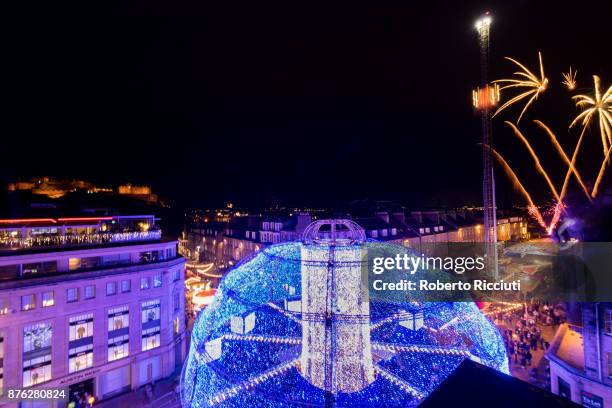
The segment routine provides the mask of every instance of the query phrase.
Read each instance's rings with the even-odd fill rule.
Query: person
[[[525,355],[526,359],[526,361],[528,366],[531,366],[532,359],[532,355],[530,351],[528,349]]]

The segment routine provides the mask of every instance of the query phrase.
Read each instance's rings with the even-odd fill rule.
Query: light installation
[[[184,407],[262,407],[371,406],[400,407],[417,405],[430,393],[467,357],[508,374],[508,362],[503,342],[496,328],[472,302],[454,303],[426,303],[391,301],[368,291],[367,270],[368,252],[391,251],[409,253],[409,249],[391,244],[367,241],[362,229],[349,220],[324,220],[313,223],[305,232],[303,241],[273,245],[244,260],[225,276],[216,293],[213,303],[200,313],[193,329],[191,347],[182,374],[182,402]]]

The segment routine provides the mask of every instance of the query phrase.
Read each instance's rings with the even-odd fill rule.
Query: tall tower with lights
[[[489,47],[489,41],[490,27],[492,20],[490,12],[487,12],[475,23],[479,36],[481,63],[481,80],[480,87],[473,91],[473,104],[480,114],[482,123],[483,163],[483,192],[484,226],[484,238],[487,257],[487,265],[489,274],[496,278],[498,277],[498,264],[496,244],[497,240],[497,233],[495,187],[491,153],[488,147],[492,142],[491,115],[492,110],[499,101],[499,89],[497,85],[488,83]]]

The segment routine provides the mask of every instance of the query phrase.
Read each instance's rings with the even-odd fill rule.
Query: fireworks
[[[609,87],[606,92],[602,94],[601,89],[601,85],[599,76],[593,74],[594,84],[594,96],[582,95],[577,95],[572,98],[576,101],[576,106],[585,109],[570,123],[570,128],[581,122],[583,129],[589,126],[596,115],[598,116],[599,124],[604,156],[607,156],[608,145],[612,145],[612,86]]]
[[[610,146],[604,159],[601,165],[595,184],[593,189],[591,195],[594,199],[597,196],[599,185],[601,182],[606,167],[606,163],[610,161],[610,155],[612,150],[612,146]]]
[[[528,211],[533,217],[543,228],[547,228],[546,224],[538,208],[535,204],[531,196],[520,181],[518,177],[504,158],[495,149],[488,145],[483,145],[490,150],[493,155],[500,164],[508,176],[512,181],[515,187],[524,197],[528,203]]]
[[[511,127],[517,137],[524,143],[531,155],[535,163],[536,167],[538,171],[545,179],[551,191],[557,200],[557,201],[561,201],[558,193],[546,171],[545,171],[540,162],[539,158],[531,146],[529,142],[516,126],[507,120],[505,123]]]
[[[612,148],[612,85],[602,95],[601,86],[601,82],[599,76],[593,74],[594,84],[594,96],[582,95],[577,95],[572,98],[576,101],[576,106],[585,109],[570,123],[570,128],[580,122],[583,127],[574,155],[577,155],[582,139],[587,128],[592,122],[594,117],[597,116],[599,122],[600,134],[604,154],[604,158],[597,176],[591,195],[594,199],[597,196],[599,187],[605,171],[606,166],[610,161],[610,151]],[[572,166],[575,161],[575,156],[572,161]]]
[[[517,125],[529,106],[537,99],[539,95],[547,89],[549,79],[545,77],[541,53],[538,52],[539,59],[540,77],[537,76],[522,64],[513,58],[505,57],[508,60],[520,67],[521,71],[515,72],[514,75],[520,78],[512,78],[496,80],[495,83],[503,83],[508,84],[501,87],[500,90],[511,88],[527,88],[528,90],[515,96],[499,107],[493,116],[495,116],[506,108],[516,103],[525,98],[530,97],[530,98],[523,108],[517,120]]]
[[[549,136],[556,150],[563,159],[566,165],[568,165],[568,171],[571,171],[575,176],[585,195],[590,202],[592,201],[589,193],[586,186],[583,181],[581,176],[576,167],[573,165],[558,141],[554,133],[543,122],[536,120],[533,122],[535,123],[544,129]],[[564,197],[566,187],[564,182],[564,186],[560,197],[561,201]]]
[[[575,90],[576,86],[576,79],[577,71],[572,72],[572,68],[570,67],[568,73],[563,73],[562,75],[564,79],[562,83],[566,86],[569,91],[571,91]]]

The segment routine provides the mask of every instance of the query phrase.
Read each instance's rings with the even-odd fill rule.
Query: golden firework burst
[[[606,157],[608,152],[608,146],[612,144],[612,86],[609,87],[606,92],[602,93],[600,76],[593,75],[594,83],[594,95],[592,96],[582,94],[572,97],[576,102],[576,106],[584,110],[574,118],[570,125],[570,128],[580,122],[583,127],[583,132],[592,122],[597,115],[599,125],[604,157]]]
[[[494,81],[496,83],[506,84],[501,87],[500,90],[511,88],[527,88],[528,90],[513,97],[498,108],[493,116],[495,116],[508,107],[516,103],[525,98],[530,97],[528,101],[523,108],[517,120],[517,125],[530,105],[537,99],[539,95],[547,89],[549,79],[545,77],[541,53],[538,51],[540,73],[539,77],[534,74],[525,66],[513,58],[504,57],[518,66],[522,70],[514,73],[518,78],[512,78],[502,79]]]
[[[575,90],[577,84],[576,79],[577,71],[572,71],[572,69],[570,66],[569,71],[570,72],[564,73],[562,75],[564,79],[562,83],[566,86],[569,91],[571,91]]]

